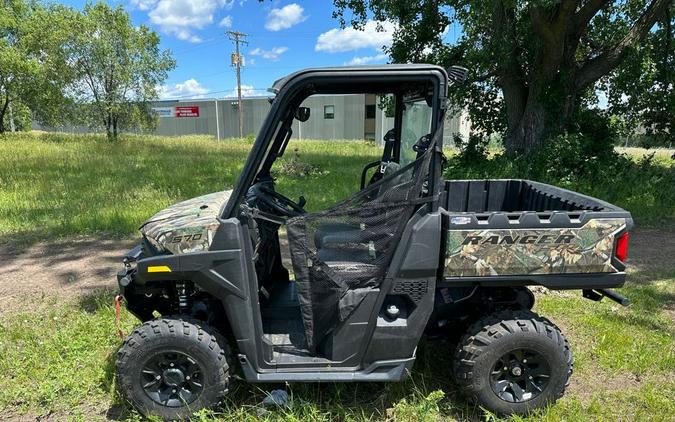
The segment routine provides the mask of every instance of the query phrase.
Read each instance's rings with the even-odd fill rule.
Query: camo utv
[[[181,202],[155,215],[141,226],[142,240],[126,257],[117,279],[128,309],[144,323],[126,338],[116,360],[119,391],[140,411],[168,419],[182,419],[201,408],[217,405],[226,393],[235,370],[248,382],[312,382],[401,381],[413,368],[417,346],[423,335],[454,338],[454,365],[447,372],[471,400],[499,414],[521,414],[551,404],[563,394],[572,373],[572,354],[566,338],[553,323],[531,311],[535,300],[527,285],[583,290],[584,297],[598,301],[604,296],[626,305],[627,300],[607,288],[623,286],[630,213],[603,201],[529,180],[443,180],[443,131],[449,85],[466,79],[466,69],[422,65],[389,65],[385,66],[310,69],[295,73],[274,83],[272,105],[234,189]],[[299,124],[311,118],[307,100],[324,94],[375,94],[388,99],[393,118],[381,120],[385,130],[380,160],[364,164],[362,173],[354,175],[353,194],[324,211],[305,212],[303,196],[296,202],[276,191],[271,169],[284,152]],[[313,122],[331,132],[335,120]]]

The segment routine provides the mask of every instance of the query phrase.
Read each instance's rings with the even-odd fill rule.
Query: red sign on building
[[[199,107],[197,106],[181,106],[179,107],[175,107],[175,117],[179,118],[182,117],[199,117]]]

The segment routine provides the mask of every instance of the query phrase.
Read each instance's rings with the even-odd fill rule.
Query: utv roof
[[[353,66],[324,67],[320,68],[311,68],[305,69],[295,72],[275,81],[273,86],[267,90],[277,95],[285,84],[292,79],[301,75],[312,73],[342,73],[347,74],[351,73],[379,71],[392,72],[425,71],[441,71],[447,75],[446,70],[439,66],[430,64],[387,64],[383,65]]]

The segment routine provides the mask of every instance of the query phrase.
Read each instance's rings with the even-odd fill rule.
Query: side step
[[[239,360],[244,374],[247,381],[251,382],[260,383],[270,382],[274,383],[279,382],[395,382],[404,379],[409,373],[415,361],[415,357],[397,360],[379,361],[374,362],[366,368],[362,370],[350,371],[340,371],[333,367],[327,367],[324,369],[313,368],[312,371],[297,371],[270,372],[258,373],[251,367],[245,355],[239,355]]]

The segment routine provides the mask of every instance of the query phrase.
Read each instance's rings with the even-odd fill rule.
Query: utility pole
[[[231,64],[236,67],[237,90],[238,104],[239,132],[239,137],[244,138],[243,129],[243,106],[241,94],[241,67],[243,63],[242,56],[240,52],[240,44],[249,44],[244,38],[248,35],[241,32],[235,31],[227,31],[228,37],[235,45],[235,53],[232,54],[231,59]]]

